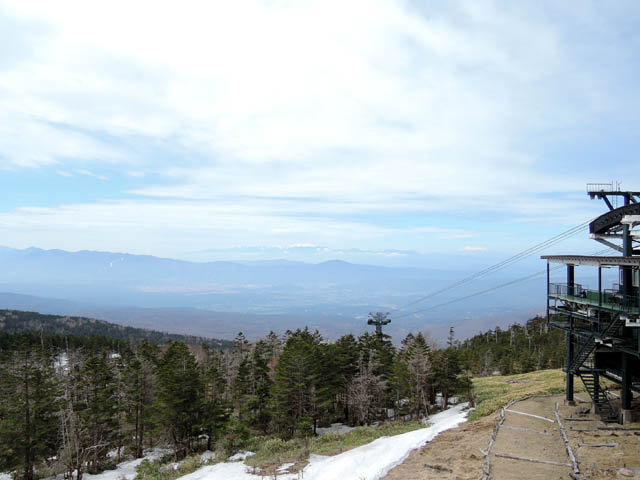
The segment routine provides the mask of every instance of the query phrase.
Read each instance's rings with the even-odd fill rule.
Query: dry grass
[[[474,391],[476,402],[476,409],[469,416],[469,421],[491,414],[510,401],[530,395],[551,394],[564,393],[566,379],[565,374],[559,369],[553,370],[543,370],[522,374],[503,376],[482,377],[473,379]],[[575,379],[573,388],[576,393],[583,392],[584,388],[580,379]]]
[[[296,465],[290,469],[291,473],[297,471],[306,465],[309,454],[314,454],[330,456],[335,455],[356,447],[367,444],[380,437],[397,435],[425,427],[420,421],[396,422],[385,422],[378,426],[372,426],[358,427],[346,434],[328,433],[318,437],[310,438],[297,438],[286,441],[276,438],[261,437],[259,441],[247,447],[256,454],[246,459],[245,463],[264,475],[273,475],[277,467],[285,463],[292,463]]]

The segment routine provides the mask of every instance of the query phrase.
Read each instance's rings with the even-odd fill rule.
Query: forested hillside
[[[469,393],[470,379],[464,376],[451,338],[447,349],[434,349],[422,335],[408,335],[397,349],[386,335],[345,335],[333,343],[325,342],[319,333],[306,330],[288,331],[282,338],[273,333],[252,344],[239,333],[230,350],[214,350],[205,346],[193,348],[180,341],[160,347],[146,341],[136,344],[100,337],[87,338],[23,332],[2,334],[0,357],[0,471],[13,471],[26,480],[61,472],[80,480],[84,472],[97,473],[127,453],[139,458],[147,447],[169,445],[178,459],[207,448],[234,452],[246,445],[251,437],[288,439],[313,436],[317,427],[340,421],[356,426],[395,417],[405,419],[421,417],[437,411],[436,392],[442,392],[444,399],[458,392]],[[117,458],[106,455],[115,451]]]
[[[548,329],[545,317],[534,317],[523,325],[513,324],[507,329],[496,328],[479,334],[460,343],[456,343],[456,348],[459,353],[463,367],[475,376],[489,375],[497,371],[504,375],[519,373],[524,373],[535,370],[562,367],[566,354],[566,342],[564,332],[557,329]]]
[[[92,336],[101,336],[136,343],[146,340],[153,344],[162,344],[174,341],[183,341],[188,344],[206,345],[212,348],[231,348],[231,341],[168,333],[114,324],[104,321],[90,318],[52,315],[44,315],[39,313],[14,310],[0,310],[0,332],[14,332],[31,331],[63,335],[74,335],[83,337]]]

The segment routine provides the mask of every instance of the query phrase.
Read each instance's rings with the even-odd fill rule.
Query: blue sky
[[[640,4],[629,2],[415,2],[371,0],[346,2],[152,2],[0,2],[0,243],[15,248],[29,247],[123,251],[197,260],[231,259],[246,247],[267,247],[265,256],[278,255],[294,244],[325,247],[323,256],[301,253],[297,260],[322,260],[327,255],[358,260],[341,252],[356,249],[371,252],[405,250],[491,262],[527,248],[602,212],[602,205],[585,196],[585,183],[621,181],[623,188],[640,190],[638,167]],[[554,251],[598,250],[583,234]],[[394,255],[380,255],[393,265]]]

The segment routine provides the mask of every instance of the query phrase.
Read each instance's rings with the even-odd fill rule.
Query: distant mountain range
[[[158,329],[170,332],[230,339],[239,331],[253,337],[306,325],[317,329],[330,338],[351,331],[358,332],[366,328],[367,313],[371,311],[390,311],[393,315],[436,305],[500,283],[514,277],[490,278],[478,283],[445,291],[431,301],[401,310],[429,292],[441,289],[468,275],[469,271],[404,267],[400,268],[356,264],[338,260],[330,260],[315,264],[286,260],[199,263],[132,254],[90,251],[72,252],[31,248],[22,250],[0,247],[0,293],[0,307],[39,311],[43,313],[89,316],[137,327]],[[426,312],[418,312],[390,325],[388,330],[399,335],[409,331],[429,329],[445,332],[448,324],[468,324],[469,335],[480,329],[520,320],[544,310],[544,282],[543,278],[502,291]]]
[[[460,274],[444,270],[409,268],[395,268],[356,264],[335,260],[314,264],[281,260],[252,263],[219,262],[199,263],[160,258],[151,256],[89,251],[70,252],[32,248],[17,250],[4,247],[0,249],[0,290],[38,296],[58,298],[104,306],[134,305],[144,307],[192,307],[212,310],[261,313],[299,313],[319,305],[390,304],[407,300],[440,282],[453,279]]]

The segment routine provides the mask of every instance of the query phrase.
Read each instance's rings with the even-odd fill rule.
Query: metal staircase
[[[577,337],[579,340],[577,351],[566,372],[576,375],[580,377],[585,387],[595,406],[597,412],[601,417],[604,422],[618,422],[618,413],[613,407],[600,383],[598,370],[594,368],[591,357],[597,345],[599,340],[603,339],[607,334],[615,332],[625,324],[619,312],[613,314],[610,321],[601,332],[593,332],[589,337]]]
[[[580,342],[579,348],[567,370],[568,373],[577,374],[580,368],[593,352],[597,344],[597,340],[603,338],[608,332],[614,332],[625,324],[624,320],[620,317],[620,312],[613,314],[612,321],[608,323],[604,329],[600,332],[595,332],[583,341],[585,342]]]
[[[596,413],[598,413],[604,422],[618,422],[618,414],[611,404],[599,381],[599,376],[596,370],[582,370],[578,372],[578,374],[582,380],[596,408]]]

